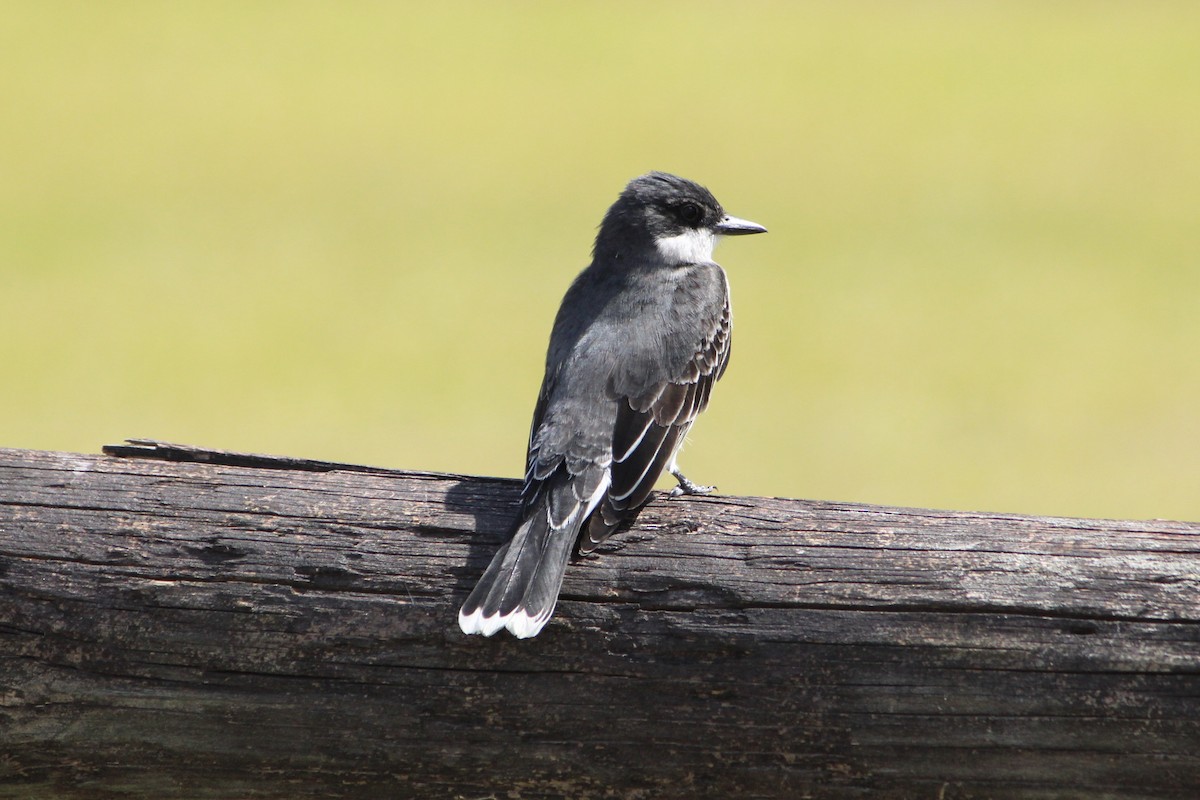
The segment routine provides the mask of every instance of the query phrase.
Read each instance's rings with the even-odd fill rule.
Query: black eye
[[[687,225],[695,225],[703,219],[704,213],[700,205],[693,202],[687,202],[678,207],[678,215],[680,220]]]

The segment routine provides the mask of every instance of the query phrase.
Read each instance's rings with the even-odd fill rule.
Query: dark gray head
[[[728,215],[708,189],[698,184],[668,173],[652,172],[632,180],[610,208],[601,224],[594,248],[595,260],[626,260],[639,256],[657,256],[669,264],[703,263],[710,261],[717,236],[761,233],[767,231],[763,226]]]

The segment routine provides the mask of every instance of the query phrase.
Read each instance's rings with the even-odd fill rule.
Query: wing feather
[[[656,384],[639,396],[620,398],[613,438],[612,480],[606,496],[585,525],[579,544],[580,552],[589,552],[613,532],[627,513],[645,503],[662,472],[671,462],[691,425],[708,404],[713,385],[724,372],[728,361],[731,326],[730,305],[726,295],[724,306],[710,334],[701,341],[693,356],[670,382]]]

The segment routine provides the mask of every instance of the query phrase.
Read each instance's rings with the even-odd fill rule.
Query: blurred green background
[[[128,436],[416,469],[519,476],[549,328],[564,288],[586,261],[599,218],[629,177],[657,168],[705,182],[732,213],[767,224],[770,235],[724,242],[716,254],[732,278],[736,325],[733,363],[681,462],[692,477],[731,493],[1087,516],[1200,519],[1200,4],[1186,2],[820,3],[293,3],[6,2],[0,46],[0,446],[92,452]]]

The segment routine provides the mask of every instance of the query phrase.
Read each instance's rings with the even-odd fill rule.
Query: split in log
[[[137,442],[101,456],[0,449],[0,798],[717,797],[1200,797],[1200,524],[1082,520],[721,496],[656,499],[627,530],[569,569],[556,616],[536,640],[466,637],[457,628],[456,609],[486,565],[516,508],[520,485],[510,480],[383,470]]]

